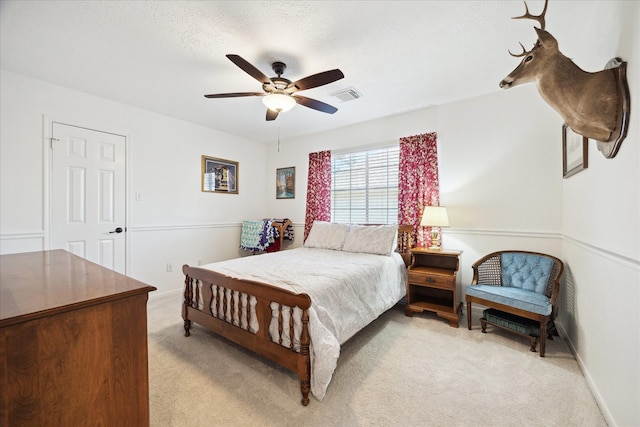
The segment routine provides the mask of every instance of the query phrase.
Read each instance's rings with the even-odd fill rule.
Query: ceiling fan
[[[293,82],[281,76],[286,68],[286,64],[279,62],[274,62],[271,66],[277,77],[269,78],[247,61],[238,55],[229,54],[225,56],[244,71],[261,83],[264,92],[241,92],[203,95],[207,98],[223,98],[253,96],[261,96],[263,104],[267,106],[266,120],[271,121],[276,119],[279,113],[290,110],[296,103],[315,110],[331,114],[336,112],[337,108],[317,100],[295,94],[296,92],[317,87],[328,84],[343,78],[344,74],[339,69],[335,69],[311,75]]]

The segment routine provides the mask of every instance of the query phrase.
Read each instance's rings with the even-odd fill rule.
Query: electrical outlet
[[[167,263],[166,266],[166,271],[169,272],[173,272],[173,267],[172,263]]]

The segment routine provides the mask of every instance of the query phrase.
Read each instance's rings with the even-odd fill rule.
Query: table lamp
[[[434,250],[440,250],[441,248],[438,243],[439,232],[435,227],[448,227],[449,223],[446,208],[442,206],[426,206],[424,209],[420,225],[427,227],[431,227],[431,233],[432,243],[429,249]]]

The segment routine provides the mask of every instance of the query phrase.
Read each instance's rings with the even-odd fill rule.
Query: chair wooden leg
[[[545,348],[547,333],[547,327],[548,319],[544,318],[540,321],[540,357],[544,357],[545,353]]]
[[[467,300],[467,317],[468,329],[470,330],[473,328],[471,327],[472,321],[471,316],[472,304],[470,300]]]

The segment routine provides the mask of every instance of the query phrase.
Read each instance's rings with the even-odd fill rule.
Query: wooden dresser
[[[0,255],[0,426],[56,426],[117,425],[138,426],[149,425],[147,329],[146,305],[149,292],[155,288],[95,264],[62,250]]]

